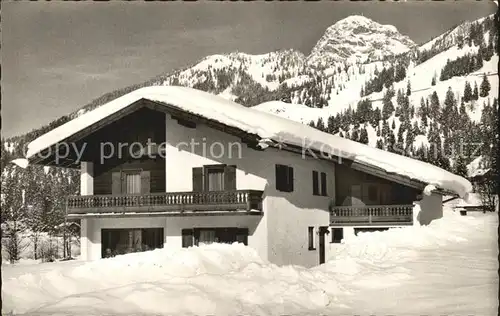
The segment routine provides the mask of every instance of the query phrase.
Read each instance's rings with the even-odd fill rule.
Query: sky
[[[373,1],[363,2],[237,2],[88,2],[2,2],[1,90],[2,94],[2,138],[19,135],[46,124],[81,107],[103,94],[194,63],[207,55],[237,51],[255,54],[267,53],[275,50],[293,48],[308,54],[327,28],[339,20],[353,14],[361,14],[383,24],[392,24],[416,43],[423,43],[465,20],[473,20],[493,13],[496,7],[492,2],[464,0],[439,2],[432,1],[384,2]]]

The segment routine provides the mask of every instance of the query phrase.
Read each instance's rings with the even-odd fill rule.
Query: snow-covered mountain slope
[[[204,87],[221,92],[243,80],[247,77],[263,87],[273,90],[277,88],[281,82],[289,78],[298,76],[301,70],[305,65],[305,55],[295,50],[282,50],[260,55],[253,55],[239,52],[227,54],[212,55],[205,58],[193,66],[167,78],[159,84],[164,85],[179,84],[179,85],[203,88],[204,83],[213,79],[213,86]]]
[[[465,86],[467,82],[472,86],[480,86],[485,74],[491,86],[489,94],[485,97],[479,96],[477,100],[464,102],[467,114],[471,120],[477,123],[481,118],[482,109],[485,104],[492,104],[499,87],[499,82],[497,74],[498,55],[494,54],[489,61],[483,61],[482,67],[466,74],[440,80],[441,72],[449,62],[467,56],[477,56],[481,48],[473,42],[469,45],[460,41],[467,42],[468,30],[473,24],[476,28],[486,22],[484,17],[474,22],[467,22],[418,48],[418,50],[426,51],[432,48],[441,47],[442,51],[419,63],[418,58],[411,59],[406,70],[406,75],[403,80],[391,84],[395,91],[401,90],[406,92],[409,82],[411,93],[408,97],[411,105],[418,111],[422,99],[426,99],[435,92],[442,103],[445,99],[447,91],[451,88],[459,105],[464,93]],[[370,93],[362,98],[360,92],[369,80],[384,68],[390,66],[392,62],[387,61],[352,65],[347,67],[347,71],[336,71],[323,81],[327,87],[329,80],[338,86],[328,94],[328,89],[324,89],[324,97],[329,100],[326,105],[319,109],[310,107],[270,102],[255,107],[260,110],[267,110],[275,114],[300,122],[307,123],[321,118],[325,124],[329,117],[350,109],[356,109],[357,104],[361,99],[365,98],[371,101],[372,107],[382,109],[382,99],[387,90],[386,86],[379,92]],[[304,91],[295,91],[289,103],[299,103],[304,99]],[[429,144],[425,135],[419,135],[414,144],[418,146]],[[400,123],[393,114],[388,120],[390,124],[395,121],[394,133],[398,133]],[[490,42],[491,33],[488,31],[483,33],[484,43]],[[370,138],[368,143],[374,147],[376,141],[370,137],[375,135],[367,128]],[[397,96],[392,97],[392,103],[397,107]],[[413,117],[410,123],[420,122],[419,118]],[[435,77],[435,85],[431,84]]]
[[[401,54],[411,49],[415,44],[410,38],[399,33],[395,26],[389,25],[383,25],[363,16],[354,15],[341,20],[329,27],[313,49],[311,54],[308,58],[309,63],[314,64],[322,64],[336,62],[353,61],[362,62],[380,60],[386,57]]]

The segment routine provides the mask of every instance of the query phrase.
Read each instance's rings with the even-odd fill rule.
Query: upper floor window
[[[129,170],[125,169],[116,172],[112,172],[112,194],[146,194],[150,193],[150,171],[139,170],[135,169]]]
[[[279,164],[276,164],[276,169],[275,167],[276,175],[276,190],[284,192],[291,192],[294,190],[293,179],[293,167],[288,166]]]
[[[193,168],[193,191],[197,192],[206,191],[213,191],[236,190],[236,166],[232,165],[228,166],[224,164],[218,165],[207,165],[200,167]]]
[[[312,171],[313,189],[313,195],[322,196],[327,196],[327,180],[326,173],[324,172],[319,173],[318,171]]]

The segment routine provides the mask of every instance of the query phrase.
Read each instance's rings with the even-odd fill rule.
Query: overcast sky
[[[7,137],[20,134],[50,122],[81,107],[102,94],[193,63],[206,55],[236,51],[251,53],[264,53],[283,48],[293,48],[308,54],[328,26],[349,15],[362,14],[380,23],[393,25],[417,43],[422,43],[463,21],[475,19],[493,13],[496,7],[491,1],[404,2],[392,3],[374,2],[271,2],[236,3],[220,2],[172,3],[132,2],[23,2],[2,2],[2,136]]]

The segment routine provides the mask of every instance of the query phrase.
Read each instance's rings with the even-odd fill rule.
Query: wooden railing
[[[413,221],[413,205],[367,205],[365,206],[345,206],[333,207],[330,211],[330,221],[332,226],[359,226],[364,225],[371,226],[375,226],[379,225],[388,226],[412,225]]]
[[[262,191],[252,190],[237,190],[233,191],[190,192],[177,192],[157,193],[141,195],[102,195],[80,196],[71,196],[67,198],[67,206],[68,214],[101,213],[128,212],[177,212],[181,213],[185,211],[209,211],[262,210]]]

